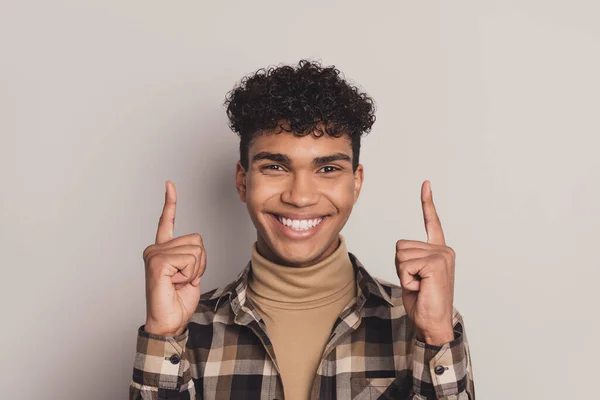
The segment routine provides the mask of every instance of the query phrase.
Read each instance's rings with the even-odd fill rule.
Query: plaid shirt
[[[430,345],[417,340],[415,326],[408,317],[402,304],[401,287],[371,276],[352,253],[348,253],[356,273],[357,297],[341,313],[334,324],[314,379],[310,399],[342,400],[397,399],[424,400],[428,399],[473,400],[475,395],[470,353],[462,317],[454,308],[454,340],[441,346]],[[137,351],[134,363],[133,378],[129,390],[129,399],[157,400],[162,399],[235,399],[280,400],[284,398],[282,381],[278,371],[277,359],[263,321],[250,301],[246,302],[246,289],[252,262],[248,262],[235,281],[224,287],[203,294],[185,332],[176,337],[160,336],[145,332],[142,325],[138,330]]]

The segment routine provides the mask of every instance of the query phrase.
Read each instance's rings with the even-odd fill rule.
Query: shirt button
[[[445,367],[439,365],[434,368],[435,375],[442,375],[444,373],[445,369]]]
[[[180,358],[179,355],[175,354],[173,354],[169,359],[169,361],[173,364],[178,364],[180,362]]]

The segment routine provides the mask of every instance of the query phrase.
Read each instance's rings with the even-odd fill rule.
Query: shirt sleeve
[[[190,364],[186,356],[186,346],[189,332],[187,328],[182,334],[176,337],[157,335],[145,331],[143,325],[138,329],[137,348],[134,363],[133,375],[129,390],[129,400],[192,399],[196,398],[194,383],[190,371]]]
[[[475,400],[475,393],[470,353],[462,316],[455,309],[453,321],[454,337],[452,341],[441,346],[432,345],[422,342],[415,337],[413,341],[413,358],[412,362],[413,384],[413,400],[443,399],[448,400]]]

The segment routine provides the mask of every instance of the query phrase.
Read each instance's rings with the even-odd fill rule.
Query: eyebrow
[[[291,159],[287,155],[280,153],[260,152],[252,157],[251,163],[257,162],[261,160],[269,160],[283,164],[287,166],[291,165]],[[351,163],[351,158],[346,154],[338,152],[327,156],[317,157],[313,159],[312,164],[316,166],[329,163],[336,161],[346,161]]]
[[[291,159],[287,156],[283,154],[279,153],[264,152],[260,152],[258,153],[252,157],[252,161],[251,162],[252,164],[261,160],[270,160],[272,161],[281,163],[285,165],[290,165],[291,163]]]
[[[336,161],[346,161],[350,163],[351,162],[351,158],[347,154],[341,153],[338,152],[330,155],[321,157],[317,157],[313,159],[313,163],[315,166],[330,163]]]

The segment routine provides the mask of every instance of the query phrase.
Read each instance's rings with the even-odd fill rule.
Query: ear
[[[245,203],[246,201],[246,176],[247,172],[246,171],[239,160],[238,160],[236,164],[235,176],[236,186],[237,191],[241,201]]]
[[[357,200],[358,200],[364,179],[364,169],[362,164],[358,164],[356,171],[354,173],[354,204],[356,204]]]

